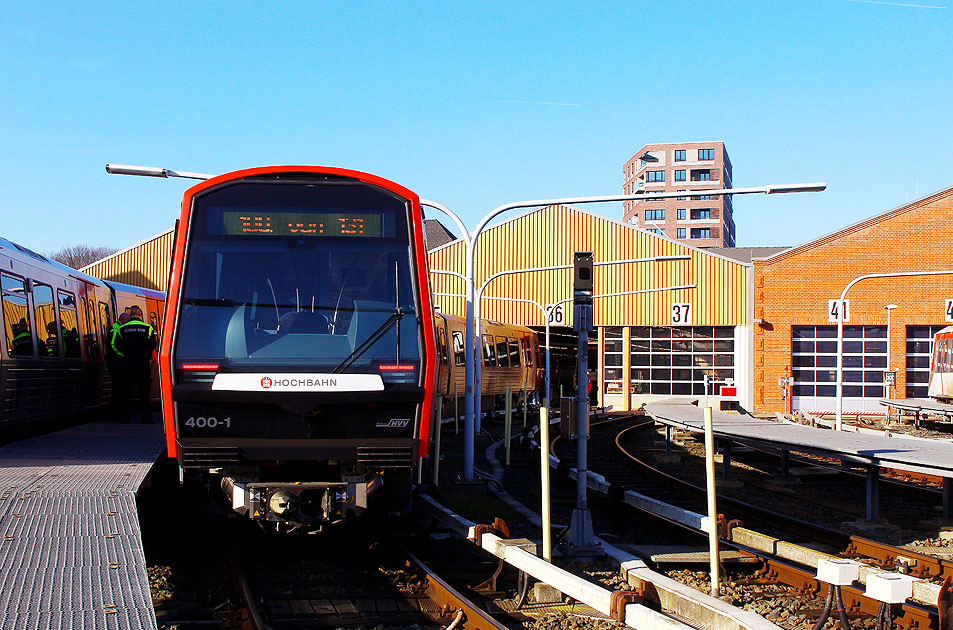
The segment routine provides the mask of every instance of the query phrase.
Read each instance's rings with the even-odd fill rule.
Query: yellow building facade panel
[[[496,297],[534,300],[541,304],[552,304],[572,298],[572,260],[574,251],[592,251],[595,263],[662,256],[689,256],[687,260],[597,266],[594,271],[594,295],[615,294],[694,284],[695,288],[606,297],[595,300],[595,326],[668,326],[683,323],[673,321],[673,304],[690,304],[690,324],[724,326],[748,324],[750,266],[683,245],[624,224],[564,206],[551,206],[528,213],[486,230],[477,243],[476,272],[478,286],[493,274],[506,270],[570,265],[569,269],[507,275],[496,279],[487,286],[481,306],[482,317],[528,326],[541,326],[545,323],[539,309],[533,305],[490,299]],[[461,240],[430,252],[431,280],[436,302],[447,312],[464,316],[465,301],[445,294],[463,294],[464,281],[439,271],[464,272],[465,248]],[[567,302],[565,325],[572,325],[572,309]]]
[[[174,238],[174,230],[170,230],[97,262],[82,269],[81,271],[104,280],[111,280],[166,292]]]

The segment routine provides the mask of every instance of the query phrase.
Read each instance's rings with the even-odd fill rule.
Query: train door
[[[458,398],[465,390],[466,354],[465,339],[464,335],[465,331],[460,325],[459,320],[454,320],[454,326],[448,325],[450,336],[450,342],[453,360],[450,369],[450,382],[448,392],[451,396],[456,395]]]
[[[96,406],[104,402],[102,381],[103,369],[102,341],[97,323],[96,310],[96,295],[94,285],[82,282],[79,285],[79,301],[78,305],[80,324],[79,332],[85,357],[83,380],[84,384],[84,403],[88,406]]]
[[[146,306],[144,315],[145,321],[152,326],[156,334],[157,342],[161,341],[161,324],[163,316],[163,303],[156,299],[147,297],[145,300]],[[150,400],[159,400],[160,394],[160,381],[158,367],[158,353],[159,343],[157,343],[157,348],[153,351],[152,364],[152,383],[150,393]]]
[[[4,271],[0,275],[2,311],[6,355],[0,363],[0,391],[4,404],[0,411],[0,420],[6,426],[30,421],[36,415],[33,408],[38,377],[43,372],[36,359],[37,342],[29,295],[29,283],[23,276]]]
[[[450,355],[448,343],[448,330],[447,323],[444,317],[437,315],[435,317],[435,325],[437,337],[438,357],[438,367],[437,390],[440,393],[451,394],[450,384],[451,374]]]
[[[110,356],[111,349],[110,346],[112,341],[110,332],[114,321],[114,312],[112,303],[112,299],[108,291],[104,290],[96,290],[96,303],[95,308],[97,317],[99,337],[101,341],[104,361]],[[104,397],[111,395],[113,385],[112,382],[112,375],[108,369],[103,371],[102,388],[102,393]],[[106,367],[109,368],[108,362]]]

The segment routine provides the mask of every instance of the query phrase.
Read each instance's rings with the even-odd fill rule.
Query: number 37
[[[691,325],[691,303],[672,303],[671,310],[671,323],[676,324]]]

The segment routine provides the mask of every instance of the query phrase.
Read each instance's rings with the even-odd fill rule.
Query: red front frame
[[[422,212],[418,195],[394,182],[362,172],[332,167],[308,166],[272,166],[240,170],[213,177],[185,191],[181,207],[180,230],[175,242],[166,305],[160,354],[161,401],[169,456],[175,458],[178,454],[173,411],[171,349],[187,243],[191,227],[190,216],[193,199],[196,195],[208,189],[228,182],[256,176],[285,173],[307,173],[347,177],[388,190],[410,201],[413,236],[414,263],[416,270],[424,340],[424,355],[422,362],[425,395],[422,403],[418,457],[425,457],[428,449],[436,371],[436,349],[435,334],[431,316],[432,310],[426,254],[424,240]]]

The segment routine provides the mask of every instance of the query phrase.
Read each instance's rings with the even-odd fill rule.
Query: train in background
[[[111,380],[105,366],[104,343],[108,343],[108,332],[118,313],[137,303],[157,331],[161,328],[165,299],[165,293],[110,281],[103,281],[63,265],[12,241],[0,238],[0,283],[2,287],[0,325],[4,334],[3,348],[0,352],[0,430],[28,426],[34,427],[72,417],[105,405],[111,392]],[[153,398],[158,399],[158,379],[154,378]]]
[[[504,405],[507,387],[515,404],[527,404],[541,386],[542,371],[537,333],[530,328],[483,319],[481,323],[482,369],[482,408],[488,410],[501,409]],[[443,397],[445,407],[439,412],[445,417],[454,413],[454,396],[462,400],[465,390],[465,319],[452,315],[435,312],[434,319],[437,337],[439,359],[437,393]]]
[[[949,326],[940,330],[934,335],[933,352],[931,360],[930,380],[928,390],[928,396],[942,403],[953,404],[953,326]]]
[[[213,177],[185,191],[174,247],[164,334],[161,341],[162,404],[169,456],[177,458],[183,477],[195,475],[221,486],[236,511],[280,529],[333,522],[364,511],[377,498],[397,505],[408,495],[416,472],[429,450],[437,395],[463,386],[462,321],[433,311],[420,201],[415,193],[393,182],[369,174],[337,168],[294,166],[253,168]],[[539,382],[538,346],[532,330],[489,323],[483,329],[487,343],[484,374],[490,397],[509,378],[515,392]]]

